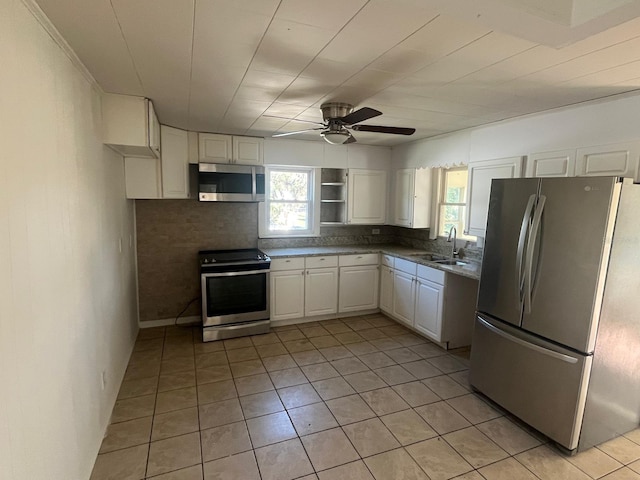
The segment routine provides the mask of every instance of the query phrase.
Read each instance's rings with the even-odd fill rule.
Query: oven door
[[[203,327],[228,324],[250,321],[269,319],[269,270],[255,269],[256,270],[207,273],[201,273]]]

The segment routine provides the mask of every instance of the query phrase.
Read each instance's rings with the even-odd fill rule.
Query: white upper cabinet
[[[564,150],[562,151],[536,153],[528,155],[526,163],[526,177],[573,177],[575,174],[576,150]]]
[[[519,178],[522,174],[524,157],[511,157],[507,158],[469,162],[468,169],[468,189],[467,230],[464,234],[485,237],[487,217],[488,213],[491,184],[492,179]]]
[[[162,172],[162,197],[167,198],[180,199],[189,198],[189,147],[188,132],[163,125],[161,128],[162,142],[162,154],[161,158]]]
[[[576,162],[576,176],[617,176],[628,177],[640,180],[639,172],[640,142],[633,142],[631,143],[597,146],[582,148],[577,149]]]
[[[264,156],[263,149],[264,139],[255,137],[241,137],[221,134],[199,133],[199,158],[200,162],[216,163],[232,163],[250,165],[259,165],[263,164]]]
[[[152,102],[148,99],[142,97],[114,94],[102,94],[103,142],[125,157],[160,158],[160,126]]]
[[[387,187],[387,172],[379,170],[349,169],[348,176],[348,212],[347,219],[349,224],[384,224],[386,219]]]
[[[431,169],[400,169],[395,171],[394,198],[394,209],[393,224],[395,225],[413,228],[428,228],[430,223],[431,197]]]
[[[160,160],[153,158],[124,157],[125,171],[125,185],[126,197],[130,199],[162,199],[162,177]]]

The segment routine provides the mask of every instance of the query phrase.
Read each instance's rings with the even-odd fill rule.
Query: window
[[[266,172],[266,190],[264,210],[264,224],[262,236],[307,236],[315,233],[314,222],[314,169],[289,167],[269,167]]]
[[[458,238],[463,238],[476,241],[476,237],[466,236],[463,233],[465,229],[466,208],[467,196],[467,184],[468,172],[466,168],[444,169],[442,177],[441,196],[439,200],[440,209],[439,216],[439,226],[438,235],[443,236],[448,236],[451,229],[455,226]]]

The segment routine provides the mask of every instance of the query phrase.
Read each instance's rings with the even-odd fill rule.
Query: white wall
[[[81,480],[89,477],[137,331],[133,251],[129,247],[129,236],[133,234],[133,203],[124,199],[124,171],[122,158],[101,145],[100,94],[20,0],[0,0],[0,245],[0,477],[4,480]],[[100,376],[105,369],[107,377],[106,389],[102,391]],[[118,251],[119,237],[123,238],[123,254]]]

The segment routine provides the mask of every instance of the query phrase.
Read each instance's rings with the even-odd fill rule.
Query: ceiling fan
[[[351,130],[356,131],[382,133],[404,135],[411,135],[415,132],[415,128],[409,128],[373,125],[361,125],[359,123],[383,114],[382,112],[368,107],[364,107],[354,111],[353,105],[345,103],[333,102],[321,104],[324,123],[301,120],[296,120],[321,126],[319,127],[296,131],[277,134],[272,137],[280,137],[315,131],[320,131],[320,135],[330,144],[347,144],[356,142],[356,139],[351,132]]]

